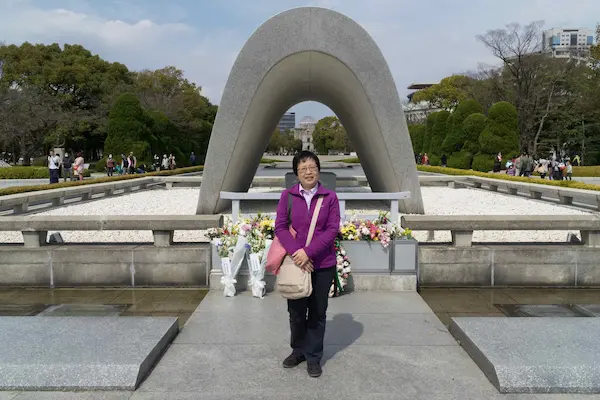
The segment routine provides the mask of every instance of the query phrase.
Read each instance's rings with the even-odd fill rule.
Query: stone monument
[[[256,30],[243,47],[233,67],[224,90],[208,148],[197,214],[212,214],[221,212],[229,205],[218,197],[221,191],[243,192],[248,190],[265,149],[281,115],[295,104],[309,100],[321,102],[331,108],[341,120],[357,152],[373,192],[411,191],[411,198],[400,202],[400,211],[421,214],[424,210],[414,156],[406,121],[393,77],[379,48],[367,32],[355,22],[342,14],[324,8],[304,7],[286,11],[271,18]]]

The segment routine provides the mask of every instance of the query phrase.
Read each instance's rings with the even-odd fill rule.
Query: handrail
[[[586,245],[592,247],[600,247],[600,217],[593,215],[510,215],[485,215],[481,216],[465,215],[411,215],[401,217],[401,225],[405,228],[417,231],[422,230],[430,231],[443,230],[451,230],[453,244],[458,247],[471,247],[473,231],[490,230],[580,230],[582,237],[582,242]]]
[[[204,230],[223,226],[223,215],[162,215],[104,216],[44,216],[34,215],[32,216],[14,216],[2,217],[0,225],[0,231],[21,231],[25,247],[36,248],[45,245],[48,231],[55,230],[90,231],[123,230],[152,230],[154,239],[154,245],[158,247],[165,247],[173,244],[173,235],[175,230]]]

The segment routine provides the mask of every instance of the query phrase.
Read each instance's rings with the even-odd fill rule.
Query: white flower
[[[345,256],[346,254],[345,250],[343,248],[340,252],[342,256]]]

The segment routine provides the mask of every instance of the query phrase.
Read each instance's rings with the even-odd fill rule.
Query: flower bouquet
[[[249,284],[252,290],[253,297],[263,298],[265,293],[265,283],[264,279],[266,267],[266,256],[273,241],[275,224],[274,220],[259,214],[251,223],[252,228],[249,232],[248,237],[250,247],[249,256],[249,269],[250,275]]]
[[[335,297],[339,296],[344,289],[347,284],[348,278],[351,272],[350,262],[349,258],[346,254],[346,252],[338,238],[335,243],[336,257],[336,273],[332,284],[329,293],[329,297]]]
[[[220,237],[216,237],[212,240],[216,247],[221,261],[221,268],[222,272],[221,283],[224,287],[224,296],[229,297],[233,297],[235,294],[235,280],[231,262],[237,242],[237,236],[222,236]]]

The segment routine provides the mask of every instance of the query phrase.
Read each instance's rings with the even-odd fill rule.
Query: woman
[[[75,160],[73,168],[74,168],[74,174],[79,177],[77,178],[81,181],[84,177],[84,160],[83,155],[80,151],[78,154],[77,152],[77,157]]]
[[[112,154],[110,154],[107,160],[106,164],[107,176],[112,177],[115,165],[115,162],[112,156]]]
[[[295,300],[288,300],[288,310],[290,319],[291,341],[292,352],[283,362],[283,368],[292,368],[307,360],[307,371],[310,377],[319,377],[322,373],[320,362],[323,355],[323,345],[326,323],[326,312],[328,305],[328,293],[335,274],[336,256],[334,244],[339,230],[340,218],[339,202],[336,193],[327,189],[319,182],[320,172],[320,161],[316,155],[308,151],[303,151],[293,158],[293,172],[298,177],[299,183],[283,192],[278,205],[275,227],[275,233],[285,249],[292,257],[297,267],[311,273],[313,291],[309,297]],[[311,220],[317,201],[322,195],[323,201],[311,243],[305,247]],[[289,232],[288,213],[288,194],[291,200],[291,209],[290,213],[291,225],[296,232],[296,238]]]

